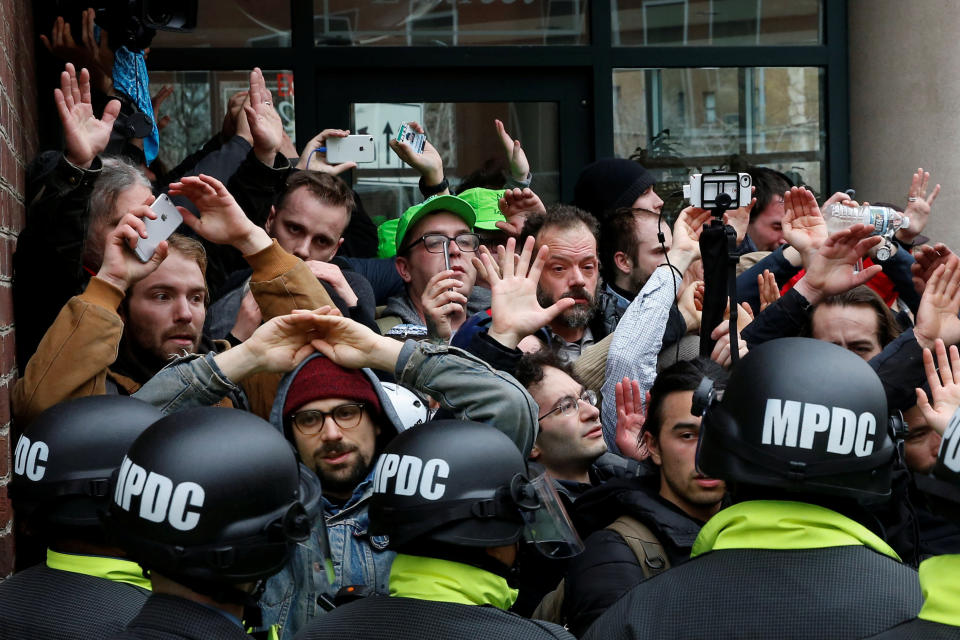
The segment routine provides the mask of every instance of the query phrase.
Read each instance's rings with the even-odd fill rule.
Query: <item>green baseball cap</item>
[[[495,190],[478,187],[466,190],[458,194],[458,197],[470,203],[476,211],[475,229],[490,230],[497,230],[495,222],[506,222],[505,218],[499,210],[499,201],[505,190]]]
[[[429,198],[419,205],[415,205],[407,209],[400,218],[396,229],[395,246],[397,253],[405,243],[405,237],[409,229],[425,216],[437,212],[448,212],[462,219],[468,226],[472,230],[476,221],[476,212],[470,203],[456,196],[450,195],[437,195]]]

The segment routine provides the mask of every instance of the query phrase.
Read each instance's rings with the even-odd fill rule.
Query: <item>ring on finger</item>
[[[908,197],[908,202],[915,202],[919,199],[916,197],[910,196],[912,197]]]

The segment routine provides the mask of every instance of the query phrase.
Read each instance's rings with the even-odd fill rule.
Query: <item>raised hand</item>
[[[830,235],[817,252],[812,255],[805,274],[798,282],[795,288],[811,305],[819,303],[823,298],[838,294],[865,283],[881,271],[880,265],[874,265],[855,273],[854,266],[873,247],[884,240],[879,236],[871,236],[874,229],[871,225],[857,224]]]
[[[498,247],[498,267],[487,247],[481,247],[480,258],[472,258],[473,264],[490,285],[492,300],[492,320],[488,335],[508,348],[516,348],[522,339],[548,324],[565,310],[574,306],[575,300],[571,298],[562,298],[548,308],[543,308],[537,299],[537,287],[543,267],[549,255],[549,247],[545,245],[533,257],[534,237],[528,237],[519,256],[515,256],[515,238],[508,238],[506,247]]]
[[[940,191],[940,184],[936,185],[928,197],[927,192],[930,174],[919,167],[912,177],[911,184],[908,194],[908,202],[903,214],[910,218],[910,224],[908,229],[901,229],[896,232],[897,238],[906,244],[911,244],[927,225],[932,206]]]
[[[70,24],[59,16],[55,21],[49,38],[45,35],[40,36],[45,47],[53,54],[66,62],[70,62],[79,67],[84,67],[90,70],[94,86],[104,93],[109,94],[112,90],[112,73],[114,62],[114,55],[109,45],[107,30],[101,29],[99,43],[94,35],[95,27],[95,11],[90,7],[82,12],[81,44],[77,44],[72,35]]]
[[[617,421],[615,441],[622,454],[627,457],[640,461],[648,458],[650,454],[646,445],[643,428],[646,416],[644,406],[649,407],[650,397],[649,391],[646,395],[645,403],[641,402],[642,395],[638,381],[624,377],[622,381],[615,384],[615,399],[617,411]]]
[[[780,290],[776,282],[775,276],[769,270],[765,269],[763,273],[758,275],[758,284],[760,304],[760,313],[771,304],[780,298]]]
[[[704,281],[691,281],[681,292],[678,298],[677,304],[687,326],[687,334],[699,331],[702,318]]]
[[[933,348],[938,338],[951,345],[960,343],[960,320],[957,316],[960,311],[960,258],[952,254],[945,264],[939,266],[929,280],[918,307],[914,329],[915,338],[920,346],[926,348]]]
[[[672,246],[668,254],[670,262],[682,275],[692,263],[700,258],[699,238],[705,225],[710,219],[712,214],[709,210],[687,207],[680,214],[674,224],[672,236]]]
[[[782,219],[782,229],[785,240],[800,253],[803,265],[807,266],[815,253],[819,250],[828,237],[827,228],[823,213],[817,204],[813,193],[803,188],[793,187],[788,191],[784,193],[784,205],[785,213]],[[848,198],[843,204],[850,203]]]
[[[730,332],[729,319],[726,319],[717,326],[711,333],[711,339],[716,341],[715,345],[710,358],[725,368],[729,368],[733,362],[730,346]],[[747,354],[748,350],[747,344],[740,336],[742,329],[738,329],[737,333],[738,339],[738,348],[739,358],[743,358]],[[741,322],[740,317],[749,317],[752,321],[752,315],[749,310],[745,305],[739,304],[740,312],[738,315],[738,327]]]
[[[421,301],[429,334],[434,337],[447,341],[466,318],[467,297],[461,293],[457,289],[464,287],[464,283],[454,277],[454,270],[443,270],[430,278],[425,286]]]
[[[527,180],[530,174],[530,166],[519,140],[513,139],[505,130],[503,123],[498,119],[494,119],[495,126],[503,147],[504,153],[508,162],[510,174],[515,181],[520,182]]]
[[[528,188],[505,189],[503,196],[498,200],[498,208],[507,221],[496,223],[497,228],[510,236],[517,237],[521,235],[526,219],[530,215],[537,213],[546,213],[546,209],[538,195]]]
[[[85,68],[80,71],[79,79],[72,63],[67,63],[61,75],[61,87],[53,90],[59,116],[64,130],[66,159],[77,167],[89,168],[94,158],[107,147],[114,122],[120,110],[120,101],[114,100],[108,101],[101,119],[97,119],[94,114],[91,101],[89,72]]]
[[[308,260],[305,263],[314,275],[320,280],[329,284],[341,299],[345,302],[348,307],[353,307],[357,305],[358,301],[358,297],[347,282],[341,269],[336,265],[331,263],[314,260]]]
[[[916,291],[922,295],[928,281],[935,271],[941,264],[945,264],[953,252],[943,243],[938,243],[932,247],[928,245],[923,245],[917,248],[914,253],[915,263],[911,265],[912,282]]]
[[[422,153],[416,153],[408,143],[391,139],[388,144],[400,159],[414,169],[422,176],[426,185],[430,186],[439,185],[444,180],[443,163],[441,156],[434,146],[427,140],[424,145]],[[408,123],[413,131],[420,133],[425,133],[423,127],[418,123],[412,121]],[[440,194],[448,194],[450,189],[447,189]]]
[[[403,343],[397,340],[375,334],[371,329],[353,320],[336,315],[318,315],[314,325],[316,334],[311,341],[314,347],[341,367],[356,369],[366,367],[392,372],[396,366]],[[320,312],[297,311],[293,313],[311,313],[316,315]]]
[[[248,98],[248,89],[234,93],[228,100],[224,117],[221,128],[220,135],[222,141],[226,142],[231,139],[234,135],[240,135],[252,145],[253,141],[249,131],[249,127],[246,123],[243,107]],[[244,122],[244,133],[241,133],[238,125],[241,118]]]
[[[255,225],[244,213],[236,201],[223,184],[215,178],[202,174],[198,176],[188,176],[175,183],[169,185],[169,196],[180,195],[187,197],[199,210],[201,217],[196,216],[183,207],[177,207],[183,217],[185,224],[206,240],[218,244],[229,244],[247,256],[262,250],[271,244],[271,240],[264,229]]]
[[[166,257],[168,248],[167,241],[161,242],[148,262],[142,263],[133,251],[141,238],[147,238],[146,227],[142,218],[156,219],[156,214],[146,205],[139,205],[123,216],[117,226],[108,234],[104,249],[103,259],[97,277],[124,291],[140,280],[151,274]]]
[[[942,436],[945,432],[951,418],[960,407],[960,352],[955,344],[949,346],[949,356],[943,340],[937,338],[935,345],[937,365],[934,364],[934,355],[928,347],[923,350],[923,362],[929,386],[931,390],[932,404],[923,389],[916,387],[917,405],[927,423]]]
[[[303,151],[296,166],[299,169],[307,169],[337,175],[358,166],[354,161],[333,165],[327,162],[327,153],[316,151],[319,147],[324,147],[327,139],[333,137],[344,138],[350,134],[350,130],[330,129],[324,129],[309,141]]]
[[[274,107],[271,94],[267,87],[262,73],[259,67],[250,72],[248,96],[249,100],[243,107],[253,140],[254,153],[259,160],[269,166],[273,166],[276,154],[280,148],[283,141],[283,127],[281,117]]]
[[[754,196],[749,205],[725,212],[723,216],[724,223],[730,225],[736,231],[736,241],[738,245],[743,242],[746,235],[750,220],[750,213],[757,201]],[[751,192],[755,191],[757,187],[751,187]]]
[[[170,122],[172,118],[168,115],[159,118],[159,108],[174,92],[174,87],[170,85],[164,85],[151,99],[154,114],[154,118],[157,118],[156,122],[158,131],[164,129]]]

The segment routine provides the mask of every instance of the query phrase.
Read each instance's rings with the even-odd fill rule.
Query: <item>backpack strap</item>
[[[622,515],[605,528],[620,534],[637,558],[645,578],[649,578],[666,570],[671,566],[663,546],[649,528],[638,520],[628,515]]]

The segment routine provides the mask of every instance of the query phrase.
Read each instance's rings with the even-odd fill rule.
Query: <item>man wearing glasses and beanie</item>
[[[396,268],[405,283],[405,293],[389,299],[385,309],[378,322],[382,332],[388,333],[400,324],[426,326],[430,337],[447,341],[466,318],[466,306],[476,278],[476,271],[470,260],[479,248],[480,239],[473,231],[477,213],[467,201],[452,195],[437,195],[406,210],[399,220],[395,239],[397,251]]]

